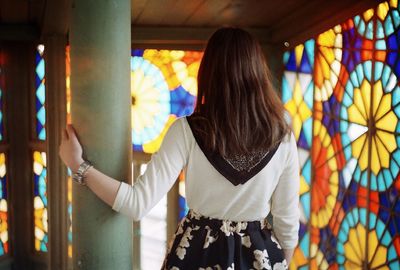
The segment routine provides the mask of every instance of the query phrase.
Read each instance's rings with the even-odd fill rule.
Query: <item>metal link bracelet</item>
[[[72,179],[77,183],[80,185],[86,185],[84,179],[88,170],[93,166],[90,162],[85,160],[85,161],[81,163],[76,173],[73,174]]]

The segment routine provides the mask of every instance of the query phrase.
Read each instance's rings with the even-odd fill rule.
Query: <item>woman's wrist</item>
[[[78,170],[80,166],[84,161],[84,160],[85,159],[82,158],[78,159],[71,164],[70,168],[72,172],[72,173],[76,173]]]

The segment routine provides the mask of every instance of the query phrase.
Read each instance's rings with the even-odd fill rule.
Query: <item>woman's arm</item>
[[[298,156],[296,141],[293,133],[291,132],[287,152],[286,159],[282,175],[280,177],[276,188],[272,196],[272,204],[271,211],[273,218],[273,229],[284,252],[285,257],[288,263],[290,263],[293,253],[298,241],[299,221],[300,216],[299,201],[300,176]]]
[[[288,266],[289,266],[293,256],[294,250],[295,249],[283,249],[284,252],[284,256],[286,260]]]
[[[85,178],[85,182],[90,189],[102,200],[109,205],[112,206],[114,202],[121,182],[114,179],[104,174],[93,167],[87,171]],[[66,129],[62,132],[62,141],[59,150],[59,154],[64,163],[75,173],[78,169],[80,164],[84,161],[82,157],[82,148],[79,142],[74,129],[71,125],[68,125]]]
[[[188,161],[189,149],[183,121],[185,119],[178,119],[172,125],[167,132],[160,148],[158,152],[152,155],[151,159],[144,174],[139,177],[133,186],[118,181],[102,173],[94,168],[90,168],[87,172],[85,179],[87,185],[98,197],[111,206],[115,210],[131,217],[135,220],[140,220],[170,189],[178,177],[179,174]],[[60,146],[60,157],[69,168],[75,173],[83,161],[82,154],[82,148],[72,126],[68,126],[64,132],[62,142]]]

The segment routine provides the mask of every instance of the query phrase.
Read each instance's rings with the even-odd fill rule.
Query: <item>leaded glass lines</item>
[[[303,211],[311,214],[301,222],[299,247],[295,251],[292,267],[296,268],[365,269],[400,269],[400,201],[400,144],[400,87],[399,56],[400,10],[397,1],[387,1],[322,33],[312,40],[298,46],[284,55],[284,74],[282,86],[282,98],[293,122],[294,131],[298,141],[300,160],[302,164],[302,183],[300,193],[300,200]],[[304,77],[308,70],[301,67],[301,61],[293,61],[300,58],[306,43],[311,44],[313,53],[314,63],[310,78]],[[304,166],[306,145],[311,160],[305,172]],[[303,134],[311,132],[312,142],[308,145],[304,144]],[[299,85],[311,84],[309,93],[298,91]],[[306,171],[311,180],[303,183]],[[312,106],[301,105],[308,98]],[[304,81],[290,84],[291,78]]]

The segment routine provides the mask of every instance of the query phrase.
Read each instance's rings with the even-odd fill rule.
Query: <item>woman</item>
[[[299,218],[298,198],[299,186],[299,168],[296,143],[294,136],[284,118],[284,108],[272,85],[268,69],[260,45],[248,32],[237,28],[221,28],[214,33],[208,42],[198,73],[198,95],[194,115],[176,120],[167,133],[159,151],[153,155],[145,173],[137,179],[133,187],[109,177],[85,163],[82,157],[82,148],[72,127],[66,128],[60,149],[60,156],[67,166],[71,168],[92,191],[115,210],[139,220],[168,192],[183,169],[186,175],[186,197],[190,211],[179,225],[164,261],[162,269],[287,269],[298,240]],[[270,211],[273,216],[273,231],[266,218]]]

